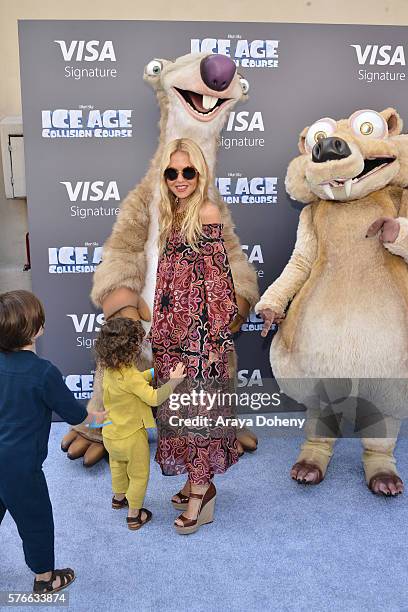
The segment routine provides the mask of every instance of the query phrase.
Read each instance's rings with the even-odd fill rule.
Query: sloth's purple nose
[[[215,54],[208,56],[201,61],[200,68],[201,76],[205,84],[210,88],[216,91],[223,91],[228,88],[236,72],[236,66],[233,60],[225,55]]]

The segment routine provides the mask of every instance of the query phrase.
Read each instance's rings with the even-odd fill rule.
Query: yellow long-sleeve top
[[[103,379],[103,400],[105,408],[108,412],[107,419],[113,423],[103,428],[103,436],[110,439],[122,439],[131,435],[141,428],[157,427],[150,407],[158,406],[168,398],[174,390],[175,384],[172,379],[156,390],[149,384],[152,380],[152,373],[150,369],[143,372],[132,366],[117,370],[105,369]]]

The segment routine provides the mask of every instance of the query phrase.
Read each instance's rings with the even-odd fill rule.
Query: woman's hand
[[[259,311],[259,315],[260,315],[264,322],[261,334],[262,337],[266,337],[270,329],[274,323],[279,324],[285,317],[285,313],[278,313],[270,308],[266,308]]]

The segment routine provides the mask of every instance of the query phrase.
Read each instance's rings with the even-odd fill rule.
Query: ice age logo
[[[128,109],[117,110],[113,109],[102,111],[95,109],[88,110],[83,108],[77,109],[67,109],[41,110],[42,120],[42,137],[47,138],[109,138],[132,137],[132,126],[131,122],[132,110]]]
[[[251,178],[232,174],[227,177],[220,177],[216,179],[216,184],[224,201],[230,204],[277,204],[277,187],[278,177],[255,177]]]
[[[101,262],[102,256],[102,247],[97,246],[91,247],[87,246],[73,246],[51,247],[48,250],[49,266],[49,274],[92,273],[96,270],[96,266]]]
[[[246,39],[242,39],[239,35],[233,35],[226,39],[204,38],[206,39],[191,39],[191,53],[204,52],[226,55],[232,58],[238,67],[251,68],[278,68],[278,50],[279,40],[256,40],[250,41]]]
[[[92,395],[93,389],[94,374],[70,374],[65,377],[65,383],[69,390],[73,393],[74,397],[78,400],[91,399]]]
[[[240,329],[243,332],[260,332],[263,327],[263,319],[261,318],[253,312],[250,312],[246,320],[242,325]]]

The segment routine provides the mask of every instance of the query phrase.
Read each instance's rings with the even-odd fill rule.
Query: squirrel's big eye
[[[361,136],[379,138],[384,138],[388,136],[388,129],[386,121],[380,114],[375,111],[369,110],[364,110],[353,113],[349,120],[350,125],[356,135]]]
[[[329,118],[322,118],[316,122],[308,129],[305,140],[305,148],[310,152],[318,141],[324,138],[331,136],[334,132],[336,128],[336,123],[333,119]]]

